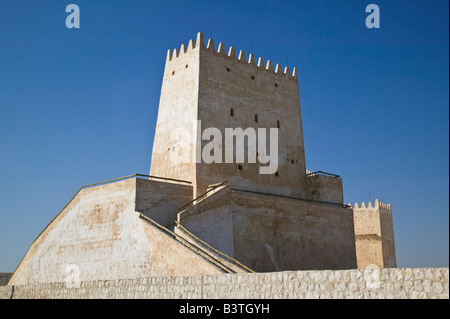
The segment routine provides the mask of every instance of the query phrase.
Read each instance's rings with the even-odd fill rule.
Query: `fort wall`
[[[307,198],[310,200],[343,204],[343,192],[342,179],[338,177],[328,176],[320,174],[311,174],[307,176],[307,187],[308,193]]]
[[[241,262],[253,270],[261,272],[287,270],[351,269],[357,267],[356,258],[353,216],[352,210],[341,205],[330,205],[277,195],[237,189],[230,186],[222,189],[179,214],[178,221],[196,236]]]
[[[265,138],[267,149],[271,143],[269,137],[270,129],[278,129],[278,170],[270,174],[260,174],[260,168],[270,164],[261,164],[258,159],[255,163],[250,163],[247,158],[249,149],[246,148],[245,163],[238,163],[235,158],[233,163],[197,163],[197,184],[199,189],[205,191],[210,184],[220,183],[226,180],[238,188],[306,198],[306,177],[304,148],[300,105],[297,75],[297,69],[292,75],[287,67],[284,72],[279,64],[274,68],[271,61],[264,62],[263,57],[256,60],[253,54],[246,55],[243,50],[236,53],[234,47],[226,48],[223,43],[219,43],[217,48],[211,38],[204,49],[200,48],[200,76],[198,114],[204,128],[211,127],[218,128],[222,133],[222,145],[226,146],[225,135],[225,128],[243,128],[266,129],[266,137],[257,136],[257,140]],[[203,146],[209,141],[202,141]]]
[[[78,278],[82,281],[101,280],[112,280],[123,278],[124,274],[134,278],[154,276],[187,275],[198,275],[208,273],[221,273],[218,269],[157,228],[140,218],[140,213],[136,209],[143,209],[143,213],[163,220],[170,220],[165,216],[168,208],[166,201],[176,203],[185,198],[190,198],[192,191],[191,186],[135,178],[81,190],[44,230],[33,243],[11,278],[8,284],[17,285],[64,281],[68,278]]]
[[[169,228],[173,228],[177,217],[178,209],[188,202],[192,200],[193,189],[191,185],[171,183],[160,181],[150,181],[142,179],[136,179],[136,188],[135,211],[139,212],[152,219],[162,226]]]
[[[275,299],[279,298],[288,299],[383,299],[387,298],[406,299],[432,299],[436,298],[449,299],[449,268],[406,268],[376,270],[295,271],[264,273],[230,274],[208,275],[192,277],[161,277],[128,279],[85,281],[81,282],[78,288],[69,288],[64,282],[19,286],[10,286],[0,287],[0,299],[52,298],[57,299],[82,299],[86,298],[131,299],[141,298],[154,299],[260,299]]]
[[[161,176],[193,182],[194,193],[196,193],[195,177],[196,173],[196,143],[199,79],[199,47],[191,40],[187,48],[183,44],[180,49],[168,50],[162,85],[152,153],[150,175]],[[183,133],[180,128],[187,131],[189,135]],[[179,158],[178,162],[172,159]]]

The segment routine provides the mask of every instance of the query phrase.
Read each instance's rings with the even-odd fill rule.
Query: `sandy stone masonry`
[[[209,39],[206,46],[202,32],[198,33],[196,41],[190,40],[187,47],[183,44],[179,50],[168,51],[164,73],[152,154],[150,175],[169,177],[191,181],[194,188],[194,198],[206,191],[209,185],[226,181],[249,189],[286,195],[306,197],[306,175],[297,68],[291,73],[287,66],[283,71],[278,63],[274,69],[270,60],[265,64],[261,57],[257,64],[253,53],[247,59],[243,50],[236,56],[234,48],[231,46],[227,55],[223,42],[219,44],[217,50],[213,40]],[[279,128],[278,151],[279,155],[278,166],[279,176],[259,174],[260,163],[243,163],[241,170],[237,163],[204,163],[199,152],[208,141],[201,139],[197,120],[201,120],[202,130],[211,127],[219,129],[224,137],[226,128]],[[181,141],[171,138],[171,134],[180,127],[192,133],[190,141]],[[174,163],[171,159],[171,153],[189,152],[190,163]]]
[[[361,299],[449,299],[449,268],[407,268],[387,269],[376,271],[352,270],[324,271],[292,271],[268,273],[207,275],[194,277],[163,277],[80,282],[80,288],[67,288],[66,283],[53,283],[22,286],[13,286],[0,287],[0,299],[6,299],[11,298],[15,299],[36,298],[74,299],[87,298],[130,299],[141,298],[156,299],[160,298],[169,299],[213,299],[217,298],[224,299],[275,299],[279,298],[288,299]]]
[[[393,223],[392,209],[390,204],[383,203],[376,199],[374,205],[372,202],[364,203],[349,204],[353,209],[355,232],[355,237],[357,260],[358,268],[363,269],[371,264],[375,264],[381,268],[391,268],[396,267],[395,247]]]
[[[412,292],[424,297],[436,297],[448,290],[448,269],[446,283],[438,279],[381,279],[383,287],[368,291],[362,282],[360,269],[368,267],[396,268],[392,212],[390,206],[379,202],[352,206],[343,204],[343,189],[341,176],[320,171],[311,172],[306,169],[305,153],[297,69],[283,68],[250,54],[248,60],[242,50],[237,57],[233,46],[227,53],[223,42],[216,47],[211,38],[206,45],[202,33],[198,33],[196,38],[178,50],[168,51],[162,85],[149,175],[136,174],[82,187],[33,242],[3,291],[18,298],[123,297],[164,298],[168,296],[185,298],[202,297],[287,297],[291,298],[330,297],[375,297],[386,296],[413,297]],[[262,175],[259,169],[267,163],[237,158],[209,163],[202,160],[201,151],[208,142],[203,130],[212,127],[220,132],[221,146],[227,129],[276,130],[278,137],[274,154],[277,172]],[[72,278],[82,283],[81,288],[68,290],[63,283]],[[179,162],[172,160],[181,152],[189,155],[191,161]],[[247,155],[253,148],[240,143]],[[437,270],[424,270],[424,278],[429,272],[438,276]],[[219,274],[240,272],[228,277]],[[174,130],[184,132],[173,137]],[[389,270],[382,270],[382,274],[391,274]],[[269,150],[272,156],[272,135]],[[213,185],[225,185],[218,190]],[[240,269],[229,266],[230,262]],[[244,270],[250,274],[241,275]]]

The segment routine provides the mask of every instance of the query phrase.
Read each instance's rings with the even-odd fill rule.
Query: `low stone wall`
[[[207,275],[195,277],[167,277],[113,280],[109,281],[91,281],[78,283],[54,283],[20,286],[12,286],[0,287],[0,298],[6,299],[43,298],[70,299],[89,298],[127,298],[176,299],[180,298],[193,299],[210,299],[219,298],[228,299],[232,298],[237,299],[260,298],[269,299],[276,298],[293,299],[332,298],[336,299],[393,298],[449,298],[449,268],[398,268],[391,269],[324,271],[291,271],[268,273]]]

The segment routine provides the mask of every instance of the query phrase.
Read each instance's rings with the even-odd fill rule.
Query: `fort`
[[[379,201],[357,204],[344,204],[341,176],[320,171],[314,172],[306,170],[297,68],[292,71],[259,58],[257,63],[252,53],[248,58],[242,50],[237,56],[233,46],[226,52],[224,44],[220,43],[217,50],[211,38],[206,45],[202,33],[198,33],[196,40],[167,53],[149,175],[136,174],[82,187],[34,241],[2,292],[4,296],[53,298],[114,297],[198,297],[198,291],[192,294],[186,293],[200,279],[202,292],[211,291],[210,297],[216,297],[214,285],[245,278],[252,283],[247,286],[255,290],[267,274],[275,274],[270,280],[275,285],[286,285],[286,297],[301,298],[286,278],[291,278],[300,285],[306,275],[317,279],[317,294],[321,288],[320,281],[328,281],[338,273],[344,276],[344,286],[330,286],[328,292],[321,291],[326,298],[349,290],[353,296],[372,296],[362,287],[363,269],[374,267],[383,271],[397,268],[391,205]],[[224,139],[226,128],[278,129],[277,170],[269,174],[259,174],[259,163],[244,161],[206,162],[201,160],[202,150],[208,141],[202,138],[199,121],[207,127],[216,128]],[[430,271],[430,285],[437,281],[435,297],[448,296],[448,269]],[[132,294],[111,295],[102,287],[119,287],[126,282],[127,287],[134,285]],[[173,132],[180,129],[193,133],[191,139],[173,139]],[[181,152],[188,152],[189,161],[173,161]],[[254,290],[241,293],[244,298],[254,296]],[[406,292],[396,286],[407,297],[412,296],[413,288]],[[350,288],[350,277],[359,283]],[[394,276],[395,281],[404,286],[401,278]],[[158,291],[172,291],[167,294],[154,292],[157,286]],[[272,297],[278,294],[273,291],[264,296]],[[210,280],[211,286],[204,286],[204,280]],[[246,143],[245,152],[251,151]]]

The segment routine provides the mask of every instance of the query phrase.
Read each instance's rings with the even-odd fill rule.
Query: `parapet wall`
[[[10,286],[0,287],[0,299],[52,298],[57,299],[103,298],[111,299],[115,298],[128,299],[142,298],[153,299],[176,299],[180,298],[191,299],[273,299],[277,298],[290,299],[370,299],[399,298],[422,299],[449,299],[449,268],[398,268],[396,269],[347,270],[333,271],[292,271],[268,273],[228,274],[198,276],[194,277],[168,277],[112,280],[108,281],[95,281],[81,282],[78,288],[70,288],[64,283],[53,283],[22,286]]]
[[[374,206],[370,200],[367,204],[367,206],[365,202],[362,202],[360,206],[359,203],[355,203],[354,206],[351,202],[347,205],[352,206],[353,209],[360,209],[372,208],[376,209],[378,208],[387,211],[391,212],[392,210],[391,204],[387,204],[383,203],[378,199],[376,199],[375,202]]]
[[[261,56],[259,58],[257,63],[254,54],[250,54],[247,60],[244,50],[240,50],[238,55],[236,55],[236,51],[234,47],[230,46],[227,54],[224,43],[219,43],[217,50],[215,49],[215,45],[213,39],[208,39],[206,47],[205,44],[203,33],[199,32],[195,43],[193,39],[189,40],[187,48],[183,43],[179,50],[176,48],[172,50],[169,49],[167,53],[166,64],[175,60],[179,57],[187,53],[191,53],[193,50],[197,50],[201,48],[205,48],[214,52],[221,56],[232,58],[269,72],[277,74],[282,74],[290,78],[297,79],[298,75],[298,71],[295,66],[291,74],[289,67],[285,65],[284,72],[281,64],[276,64],[274,69],[272,61],[268,60],[266,64]]]

